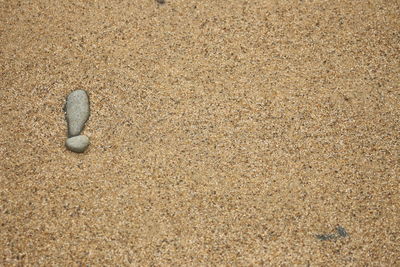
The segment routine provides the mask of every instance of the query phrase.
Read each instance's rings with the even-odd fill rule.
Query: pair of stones
[[[89,99],[86,91],[82,90],[75,90],[68,95],[66,103],[64,109],[66,114],[66,118],[68,125],[68,138],[65,144],[68,149],[74,152],[78,153],[82,153],[86,150],[89,145],[89,138],[86,136],[81,134],[87,120],[88,120],[90,112],[89,107]]]

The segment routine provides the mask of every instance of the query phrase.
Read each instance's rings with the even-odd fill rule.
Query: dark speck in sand
[[[336,228],[337,234],[324,234],[316,235],[316,238],[322,241],[333,240],[335,240],[342,237],[347,237],[348,235],[347,231],[343,227],[339,226]]]
[[[316,238],[323,241],[335,239],[336,237],[336,235],[332,234],[323,234],[319,235],[316,235]]]
[[[340,237],[344,237],[348,236],[348,234],[346,230],[342,227],[340,226],[338,226],[337,229],[337,231]]]

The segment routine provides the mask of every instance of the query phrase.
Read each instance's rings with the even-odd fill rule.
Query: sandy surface
[[[34,1],[0,1],[0,121],[0,262],[4,265],[30,264],[45,265],[201,265],[347,265],[364,266],[368,264],[391,266],[400,265],[400,2],[393,0],[379,1],[167,0],[162,6],[154,0],[122,1]],[[67,151],[64,145],[67,128],[62,108],[68,93],[76,89],[85,89],[89,92],[92,112],[84,132],[92,141],[87,153],[77,154]]]

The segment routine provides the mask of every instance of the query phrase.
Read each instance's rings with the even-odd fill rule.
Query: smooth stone
[[[70,150],[77,153],[82,153],[85,151],[89,144],[89,139],[87,136],[83,135],[81,135],[77,136],[71,137],[66,140],[66,147]]]
[[[67,123],[68,123],[68,136],[70,137],[79,135],[82,131],[85,125],[85,124],[89,117],[90,112],[89,107],[89,99],[86,91],[82,90],[76,90],[71,92],[67,98],[66,106],[65,107]]]

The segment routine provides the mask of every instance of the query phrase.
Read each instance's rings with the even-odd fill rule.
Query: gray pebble
[[[79,135],[82,131],[84,127],[86,121],[88,120],[90,112],[89,107],[89,101],[87,93],[83,90],[76,90],[71,92],[67,98],[66,106],[65,107],[67,123],[68,123],[68,136],[70,137]]]
[[[89,139],[87,136],[83,135],[81,135],[77,136],[71,137],[66,140],[66,147],[73,152],[82,153],[85,151],[89,144]]]

